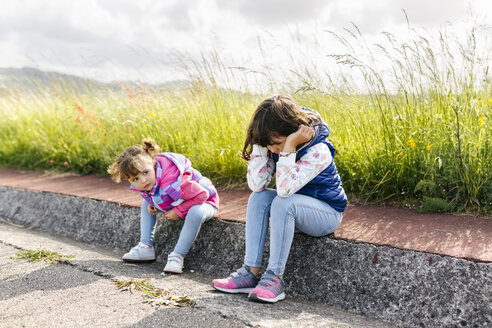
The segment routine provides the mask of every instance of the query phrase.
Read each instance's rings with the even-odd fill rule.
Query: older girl
[[[298,106],[289,96],[274,96],[263,101],[257,108],[249,125],[246,139],[241,156],[248,161],[247,181],[252,193],[248,202],[246,224],[246,252],[243,266],[227,278],[213,280],[213,286],[218,290],[230,293],[247,293],[250,300],[274,303],[285,298],[284,271],[295,232],[302,232],[315,237],[325,236],[335,231],[340,224],[347,202],[346,196],[334,162],[335,149],[331,143],[325,139],[330,135],[327,125],[316,111]],[[266,234],[270,226],[270,249],[268,266],[265,272],[260,276]],[[276,189],[266,189],[274,174],[276,174]]]

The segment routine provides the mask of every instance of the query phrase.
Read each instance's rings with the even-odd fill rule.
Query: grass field
[[[157,91],[147,88],[122,85],[122,92],[98,89],[90,93],[76,93],[63,86],[30,94],[14,91],[0,98],[0,165],[15,168],[105,174],[107,166],[129,145],[138,144],[143,137],[152,136],[164,151],[179,152],[189,157],[195,167],[221,187],[241,187],[245,185],[246,163],[239,158],[250,116],[258,103],[267,96],[279,92],[292,94],[299,104],[318,110],[330,126],[330,137],[337,150],[336,163],[346,190],[360,200],[392,202],[418,206],[421,211],[472,212],[492,213],[492,154],[491,150],[492,86],[488,70],[489,59],[480,57],[473,29],[466,40],[458,42],[442,35],[432,44],[423,33],[416,31],[409,40],[401,41],[389,33],[385,34],[386,43],[368,47],[355,27],[344,37],[338,34],[332,36],[346,46],[346,52],[328,57],[342,67],[351,67],[361,78],[363,88],[357,88],[348,82],[336,83],[331,79],[323,79],[323,72],[316,71],[316,67],[305,67],[291,78],[270,85],[260,92],[226,87],[229,80],[245,79],[243,70],[231,70],[215,63],[217,59],[194,63],[202,70],[193,76],[190,86],[170,91]],[[388,74],[384,75],[377,63],[381,57]]]

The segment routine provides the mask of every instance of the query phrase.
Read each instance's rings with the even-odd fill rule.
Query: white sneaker
[[[140,242],[139,244],[134,247],[127,253],[123,255],[122,260],[128,262],[151,262],[156,260],[154,247],[150,246],[147,245]]]
[[[166,273],[182,273],[182,271],[184,259],[183,255],[173,252],[168,255],[168,260],[166,265],[163,270]]]

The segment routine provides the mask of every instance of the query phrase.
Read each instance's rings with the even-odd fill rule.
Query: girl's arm
[[[192,180],[192,172],[185,172],[182,177],[180,188],[183,193],[182,197],[185,201],[179,205],[173,208],[173,209],[179,217],[184,218],[191,207],[195,205],[199,205],[204,203],[209,197],[209,192],[203,187],[196,182]]]
[[[277,194],[281,197],[286,197],[290,196],[299,190],[320,173],[330,165],[333,159],[330,151],[327,145],[323,143],[319,143],[311,147],[296,163],[296,154],[292,153],[286,157],[280,157],[277,163],[276,180]]]
[[[273,159],[269,158],[268,154],[268,150],[266,147],[262,147],[254,143],[248,164],[247,177],[248,185],[250,189],[254,192],[259,192],[265,189],[268,185],[273,177],[274,169],[274,164]]]

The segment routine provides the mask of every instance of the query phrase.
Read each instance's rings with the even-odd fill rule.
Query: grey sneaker
[[[156,260],[154,247],[152,246],[147,245],[140,242],[139,244],[134,247],[127,253],[123,255],[122,260],[126,262],[151,262]]]
[[[248,299],[255,301],[260,301],[264,302],[273,303],[285,299],[285,285],[283,279],[278,278],[271,270],[267,270],[262,276],[258,284],[248,295]]]
[[[175,252],[173,252],[168,255],[168,258],[167,263],[163,270],[166,273],[174,273],[178,274],[183,272],[182,270],[184,261],[184,257],[182,255]]]
[[[228,293],[248,293],[258,284],[259,278],[252,273],[247,265],[245,265],[236,272],[230,274],[229,278],[221,279],[215,279],[212,284],[214,288],[220,291]]]

